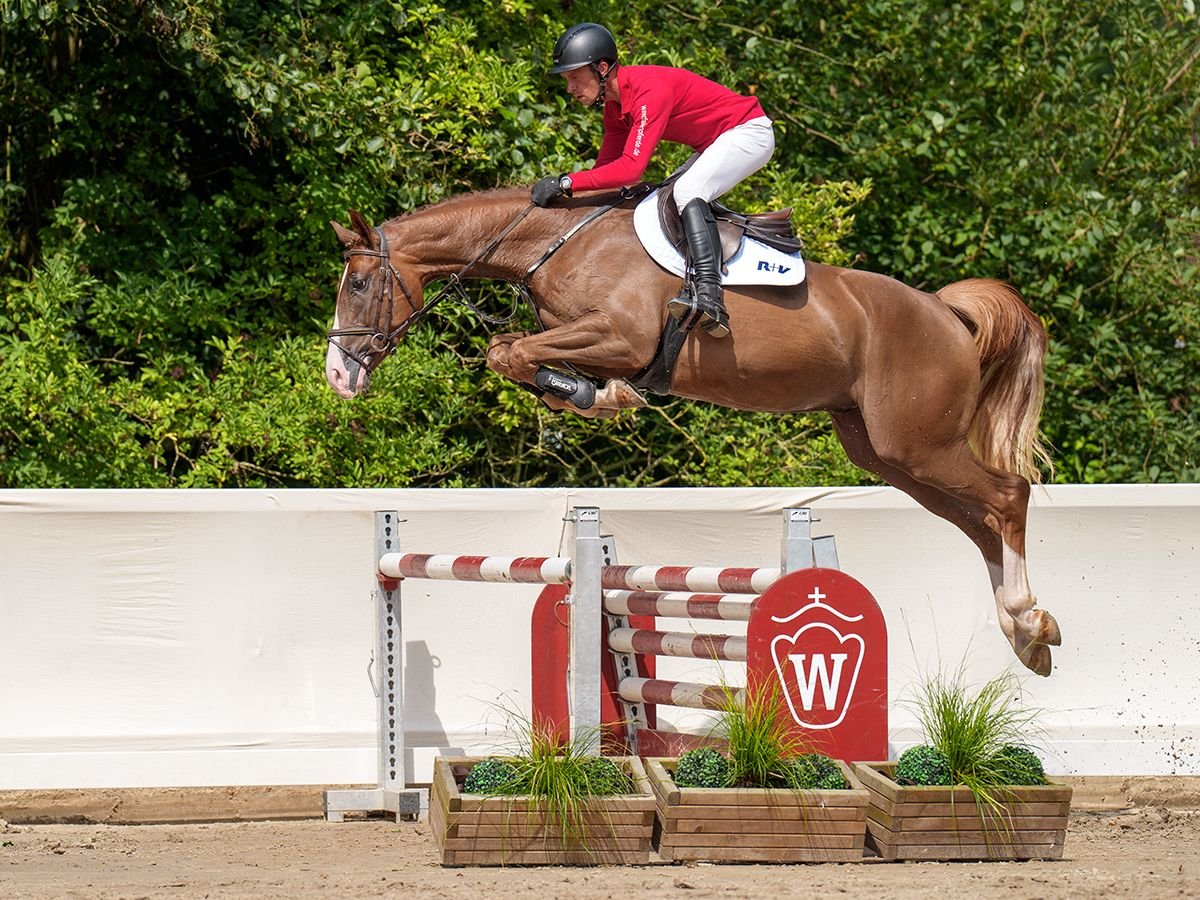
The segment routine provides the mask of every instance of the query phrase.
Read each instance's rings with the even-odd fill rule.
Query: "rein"
[[[384,301],[378,304],[375,324],[332,329],[327,332],[327,341],[368,371],[371,367],[368,359],[350,351],[336,338],[370,335],[370,350],[384,358],[396,349],[400,335],[419,322],[436,306],[453,294],[467,308],[491,325],[503,325],[515,318],[520,299],[527,300],[537,316],[537,310],[528,289],[530,279],[568,240],[592,222],[628,200],[648,193],[654,186],[641,185],[632,189],[621,188],[615,201],[597,208],[555,241],[539,259],[528,268],[520,282],[511,284],[517,295],[512,309],[507,315],[496,317],[489,315],[470,300],[461,281],[467,272],[491,255],[500,244],[535,207],[532,203],[523,210],[478,254],[448,278],[447,284],[431,299],[418,308],[409,290],[391,264],[388,240],[380,226],[373,227],[380,241],[379,249],[353,248],[345,250],[342,257],[347,261],[354,256],[371,256],[380,260],[380,270],[384,283]],[[393,328],[388,329],[394,306],[394,288],[397,282],[412,312]]]

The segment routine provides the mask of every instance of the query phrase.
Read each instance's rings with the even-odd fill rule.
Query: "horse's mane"
[[[525,203],[529,202],[529,187],[519,186],[502,187],[472,191],[453,195],[391,218],[380,224],[385,225],[393,225],[409,217],[417,215],[436,209],[444,209],[453,210],[456,206],[475,205],[487,200],[506,201],[516,198],[520,199]],[[609,191],[585,193],[581,199],[597,204],[605,203],[616,199],[616,192]],[[641,196],[635,196],[632,200],[640,200]]]
[[[503,195],[518,194],[528,197],[528,188],[524,186],[516,187],[501,187],[467,192],[450,196],[391,218],[381,224],[386,225],[391,225],[409,217],[420,214],[436,208],[452,208],[459,205],[474,204],[482,200],[493,199],[509,199]]]

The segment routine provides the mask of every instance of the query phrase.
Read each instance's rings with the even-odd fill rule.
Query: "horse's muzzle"
[[[365,394],[369,390],[371,378],[370,363],[371,359],[369,355],[363,358],[364,365],[353,359],[346,359],[346,366],[348,377],[348,388],[356,396]]]

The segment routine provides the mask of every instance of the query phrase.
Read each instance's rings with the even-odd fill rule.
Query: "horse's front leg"
[[[490,339],[486,355],[486,360],[488,367],[500,374],[513,380],[518,380],[511,370],[510,357],[510,348],[512,343],[525,337],[528,333],[505,333],[495,335]]]
[[[504,334],[493,337],[488,347],[487,364],[497,373],[520,383],[536,386],[538,372],[543,368],[641,368],[640,356],[648,352],[634,347],[632,341],[617,332],[604,315],[592,314],[565,325],[532,335]],[[609,418],[622,409],[643,407],[647,404],[640,392],[623,379],[610,378],[596,393],[593,403],[585,409],[547,391],[541,397],[550,409],[572,411],[588,417]]]

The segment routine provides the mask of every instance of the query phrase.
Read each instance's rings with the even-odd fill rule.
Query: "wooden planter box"
[[[544,801],[526,796],[490,796],[462,793],[461,786],[471,768],[483,758],[436,758],[430,797],[429,820],[445,866],[480,865],[553,865],[648,864],[653,833],[655,802],[644,768],[637,758],[614,758],[633,778],[639,793],[593,798],[583,815],[588,832],[582,837],[563,838],[561,825],[547,811]]]
[[[1061,785],[1017,786],[999,789],[1002,812],[995,810],[980,811],[970,791],[964,787],[902,786],[893,781],[895,762],[855,763],[857,774],[870,793],[867,846],[887,860],[991,860],[1058,859],[1062,856],[1073,788]]]
[[[863,857],[868,799],[868,793],[848,766],[839,762],[851,788],[845,790],[823,791],[792,791],[784,789],[726,788],[720,789],[680,788],[672,778],[677,759],[648,759],[647,768],[658,806],[655,834],[658,851],[664,860],[724,862],[859,862]]]

